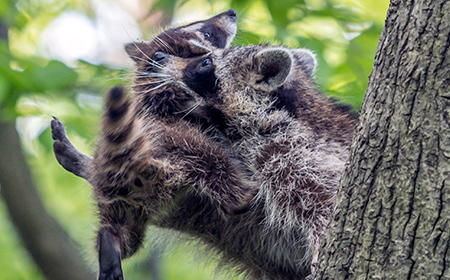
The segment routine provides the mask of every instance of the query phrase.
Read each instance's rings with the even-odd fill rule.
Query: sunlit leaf
[[[10,82],[7,79],[2,76],[0,76],[0,104],[2,104],[2,102],[6,97],[6,96],[10,94],[11,86]]]
[[[31,65],[23,72],[23,76],[25,77],[33,84],[35,91],[55,90],[59,90],[65,88],[71,87],[75,85],[77,78],[76,72],[71,69],[61,62],[57,61],[50,61],[46,66],[42,67],[35,65]]]

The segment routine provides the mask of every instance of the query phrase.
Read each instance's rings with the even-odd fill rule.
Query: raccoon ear
[[[293,60],[291,54],[287,50],[280,48],[271,48],[263,50],[256,54],[255,59],[257,70],[259,76],[254,85],[255,87],[266,91],[268,90],[270,91],[275,89],[282,85],[286,80],[287,76],[290,74],[292,67],[292,62]]]
[[[315,54],[311,51],[307,49],[291,49],[292,53],[294,57],[295,64],[300,66],[305,72],[312,76],[314,73],[318,63],[317,62]]]
[[[127,53],[131,59],[132,59],[137,63],[139,63],[143,61],[148,60],[147,54],[150,52],[150,47],[148,43],[144,42],[129,42],[131,43],[126,43],[124,47]]]

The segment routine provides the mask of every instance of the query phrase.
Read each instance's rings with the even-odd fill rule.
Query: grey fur
[[[307,50],[292,50],[279,47],[263,46],[248,46],[215,51],[203,57],[213,60],[218,90],[210,97],[196,96],[199,100],[198,111],[203,112],[202,107],[213,106],[223,113],[226,124],[225,136],[230,139],[238,139],[232,142],[232,149],[241,156],[246,167],[252,171],[251,183],[257,187],[258,191],[251,208],[257,205],[263,209],[261,217],[268,235],[282,232],[282,239],[274,239],[267,246],[264,251],[265,255],[293,269],[317,261],[320,240],[326,227],[333,205],[341,174],[345,164],[356,119],[355,115],[317,92],[311,76],[316,63],[313,55]],[[162,72],[174,77],[179,77],[180,65],[189,65],[183,58],[171,57]],[[292,101],[296,103],[297,111],[293,113],[283,108],[277,108],[275,104],[286,92],[292,95]],[[281,250],[272,250],[284,239],[294,241],[301,248],[308,248],[306,253],[302,250],[294,251],[294,255],[288,255],[290,251],[286,246]],[[171,82],[191,95],[196,95],[182,79],[175,79]]]

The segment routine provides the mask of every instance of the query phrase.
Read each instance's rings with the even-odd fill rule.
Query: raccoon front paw
[[[106,230],[100,232],[99,239],[99,273],[98,280],[123,280],[123,272],[121,266],[120,252],[115,245],[117,242],[117,237],[110,232]]]
[[[56,158],[59,163],[63,167],[68,171],[76,175],[84,178],[86,173],[86,169],[85,164],[86,159],[90,160],[88,157],[76,149],[72,144],[67,137],[66,132],[63,125],[58,118],[54,117],[55,118],[51,121],[52,137],[54,140],[53,147]]]

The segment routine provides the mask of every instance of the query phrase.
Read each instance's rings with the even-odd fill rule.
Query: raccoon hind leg
[[[121,266],[121,261],[118,238],[114,234],[109,231],[105,229],[99,232],[98,242],[99,262],[99,273],[98,280],[123,280],[123,272]]]

